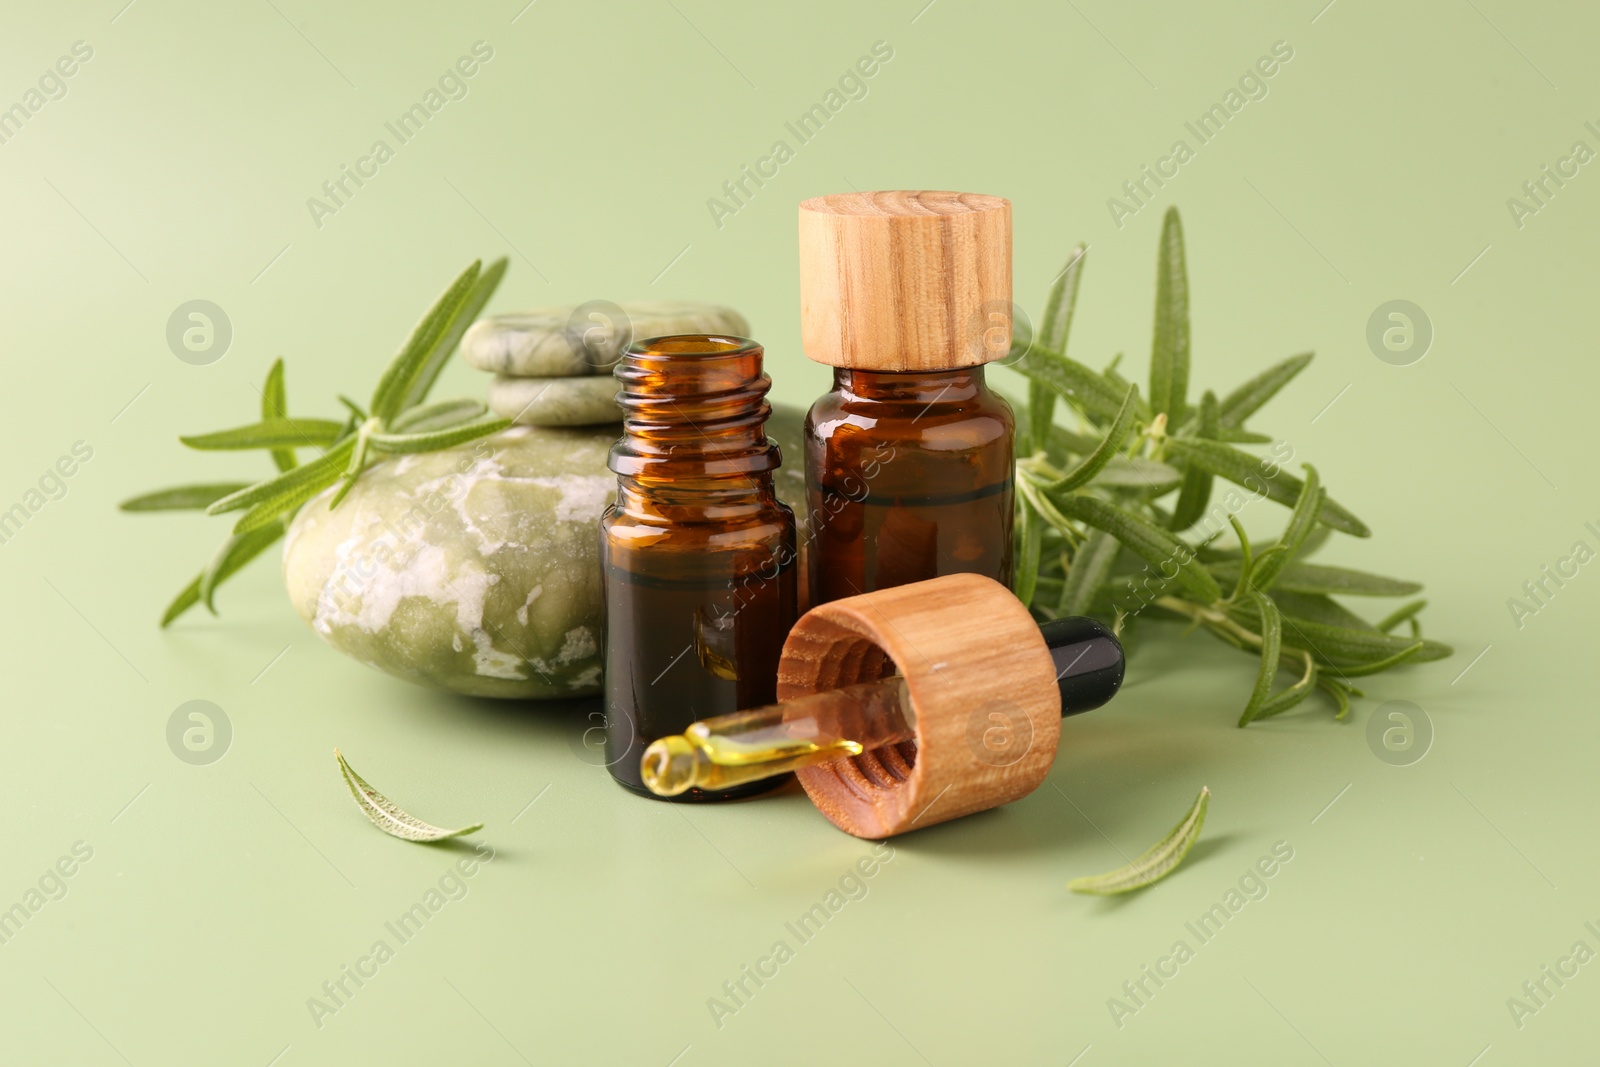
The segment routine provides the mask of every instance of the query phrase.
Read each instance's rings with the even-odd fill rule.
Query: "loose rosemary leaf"
[[[1270,477],[1266,468],[1272,467],[1269,462],[1222,443],[1185,438],[1170,438],[1166,446],[1180,458],[1286,506],[1293,506],[1303,487],[1302,480],[1279,467]],[[1318,515],[1319,521],[1343,532],[1362,537],[1371,536],[1371,530],[1350,511],[1330,498],[1325,498]]]
[[[1058,613],[1062,615],[1087,615],[1096,597],[1109,578],[1121,545],[1111,534],[1103,530],[1093,529],[1074,555],[1060,594]]]
[[[216,483],[182,486],[151,492],[122,501],[118,506],[120,510],[131,512],[180,510],[203,510],[219,499],[249,487],[250,483]]]
[[[483,828],[482,822],[457,829],[447,830],[424,822],[401,809],[356,773],[336,747],[334,753],[342,776],[358,807],[374,825],[387,834],[408,841],[428,843],[473,833]]]
[[[1321,486],[1319,475],[1313,466],[1305,464],[1306,478],[1283,533],[1277,543],[1280,552],[1258,563],[1251,572],[1250,583],[1263,592],[1270,589],[1283,568],[1298,554],[1312,530],[1316,527],[1321,510],[1325,503],[1326,495]]]
[[[1073,879],[1067,884],[1070,891],[1095,895],[1112,895],[1129,892],[1155,883],[1176,869],[1199,838],[1204,823],[1210,795],[1209,788],[1203,787],[1191,808],[1167,836],[1128,865],[1103,875]]]
[[[284,362],[281,357],[275,361],[270,369],[262,390],[261,418],[265,421],[283,420],[288,418]],[[292,448],[272,449],[271,458],[280,472],[292,469],[298,462]]]
[[[427,359],[419,369],[408,390],[401,408],[401,412],[424,402],[438,376],[456,348],[465,332],[478,317],[497,288],[507,269],[508,260],[503,257],[489,265],[478,277],[469,292],[436,341]]]
[[[413,330],[406,343],[380,377],[370,403],[371,414],[385,420],[391,419],[405,409],[409,398],[428,367],[433,364],[440,342],[449,333],[454,318],[471,294],[481,272],[481,261],[474,261],[438,299]]]
[[[301,419],[275,419],[207,434],[182,436],[178,439],[185,445],[196,450],[228,450],[277,449],[297,447],[324,447],[334,442],[344,425],[331,420],[305,418]]]
[[[1176,208],[1169,207],[1164,217],[1158,259],[1157,286],[1150,377],[1150,403],[1153,413],[1168,413],[1170,423],[1177,424],[1185,413],[1190,363],[1190,328],[1184,243],[1180,218]]]
[[[1050,350],[1065,354],[1072,316],[1075,308],[1086,249],[1081,243],[1075,248],[1066,265],[1053,284],[1047,299],[1045,313],[1037,340]],[[1036,380],[1030,380],[1028,400],[1030,451],[1043,449],[1053,421],[1056,395],[1049,386]]]
[[[511,426],[511,419],[495,419],[447,429],[408,434],[374,433],[369,436],[374,449],[394,453],[410,453],[434,451],[450,447],[499,432]]]
[[[1080,494],[1045,494],[1050,503],[1063,515],[1111,534],[1161,573],[1164,567],[1174,567],[1176,581],[1194,597],[1205,604],[1221,598],[1221,591],[1216,582],[1199,562],[1192,548],[1173,535],[1143,518],[1117,506]]]
[[[1196,465],[1191,465],[1185,474],[1178,500],[1175,505],[1169,527],[1177,533],[1190,527],[1204,514],[1212,493],[1214,477],[1211,473]],[[1207,389],[1202,398],[1196,434],[1201,438],[1216,438],[1219,428],[1218,405],[1214,394]]]
[[[1271,367],[1244,383],[1224,397],[1219,405],[1221,419],[1224,424],[1233,427],[1241,427],[1245,420],[1271,399],[1312,361],[1313,353],[1307,352],[1289,358]]]
[[[1282,623],[1275,605],[1263,594],[1253,589],[1247,589],[1246,594],[1256,609],[1260,626],[1261,647],[1258,674],[1250,697],[1238,722],[1239,728],[1248,725],[1261,709],[1270,695],[1279,665],[1282,639]]]

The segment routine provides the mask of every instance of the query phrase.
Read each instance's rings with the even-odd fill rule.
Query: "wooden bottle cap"
[[[1018,800],[1042,784],[1054,760],[1060,737],[1061,702],[1054,663],[1042,633],[1023,605],[1002,585],[981,575],[955,574],[833,601],[814,608],[799,620],[784,644],[776,689],[780,701],[898,673],[905,678],[915,716],[916,741],[800,769],[796,775],[817,808],[844,832],[877,840]]]
[[[1010,201],[996,196],[942,191],[878,191],[830,195],[804,200],[799,209],[802,345],[808,358],[831,366],[883,371],[936,371],[979,365],[1004,357],[1009,349],[1012,306]]]

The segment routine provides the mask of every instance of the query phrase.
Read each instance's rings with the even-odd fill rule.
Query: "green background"
[[[879,1063],[1570,1063],[1592,1053],[1600,964],[1589,963],[1519,1029],[1505,1002],[1600,924],[1593,705],[1600,569],[1585,567],[1519,629],[1506,602],[1600,523],[1593,468],[1595,163],[1518,226],[1505,202],[1600,123],[1595,10],[1578,4],[1301,2],[1186,5],[667,2],[342,5],[105,0],[6,13],[0,103],[8,107],[80,39],[94,54],[0,151],[3,198],[0,507],[16,503],[77,440],[94,455],[0,552],[6,622],[0,907],[18,901],[78,840],[94,855],[0,952],[0,1059],[7,1063],[284,1064],[352,1062]],[[284,354],[296,410],[330,415],[335,392],[363,393],[424,306],[473,257],[513,257],[494,309],[654,297],[724,301],[747,313],[783,399],[804,405],[827,384],[797,349],[795,203],[850,187],[973,189],[1014,201],[1017,301],[1033,313],[1074,241],[1091,243],[1071,351],[1097,367],[1118,351],[1143,376],[1161,211],[1179,203],[1189,239],[1196,386],[1226,390],[1268,362],[1311,348],[1318,360],[1255,424],[1285,438],[1377,535],[1330,545],[1325,559],[1428,582],[1427,632],[1457,646],[1453,659],[1378,677],[1346,725],[1318,698],[1271,724],[1233,729],[1254,665],[1202,634],[1151,631],[1113,708],[1069,722],[1051,780],[1023,802],[893,841],[893,860],[719,1030],[708,1005],[872,848],[836,831],[794,790],[752,804],[688,809],[635,800],[578,756],[585,707],[495,705],[424,692],[340,658],[299,624],[265,561],[223,590],[219,621],[197,614],[160,633],[158,610],[221,539],[222,520],[120,516],[115,501],[158,484],[235,476],[241,459],[186,453],[174,435],[251,420],[268,363]],[[483,819],[496,857],[319,1030],[305,1004],[465,855],[383,837],[353,810],[329,753],[333,745],[411,810],[446,824]],[[320,229],[305,203],[481,39],[494,58]],[[1294,59],[1135,216],[1115,225],[1106,200],[1161,155],[1278,40]],[[1216,793],[1201,847],[1156,889],[1112,903],[1068,894],[1066,879],[1115,867],[1166,832],[1203,783]],[[172,309],[197,297],[224,307],[235,333],[227,356],[206,367],[180,362],[164,341]],[[190,767],[167,749],[166,720],[191,698],[225,708],[235,735],[220,763]],[[1368,350],[1366,320],[1391,298],[1422,306],[1436,333],[1426,359],[1394,367]],[[1424,708],[1435,737],[1421,762],[1392,767],[1367,745],[1368,717],[1393,698]],[[783,130],[880,39],[894,56],[808,145]],[[1185,930],[1280,840],[1295,855],[1208,945]],[[795,157],[718,228],[705,201],[782,138]],[[1119,1029],[1106,1002],[1182,938],[1196,955]],[[437,395],[479,395],[485,380],[456,364]],[[1261,506],[1246,522],[1269,533],[1284,513]]]

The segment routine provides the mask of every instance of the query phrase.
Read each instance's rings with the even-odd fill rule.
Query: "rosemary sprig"
[[[242,511],[219,551],[164,610],[160,626],[165,627],[196,604],[203,603],[215,615],[215,588],[282,537],[298,508],[331,486],[341,483],[329,504],[336,507],[366,469],[386,455],[436,451],[495,433],[511,425],[507,419],[484,419],[485,405],[473,399],[425,403],[431,388],[468,327],[478,317],[504,275],[508,260],[501,258],[484,270],[477,261],[462,272],[428,311],[380,377],[366,411],[343,396],[338,399],[350,414],[341,420],[289,416],[282,358],[274,362],[261,391],[260,420],[243,426],[178,438],[185,446],[202,451],[266,450],[276,467],[277,475],[257,481],[188,485],[153,491],[121,502],[122,511],[202,510],[211,515]],[[318,449],[318,456],[301,465],[296,450]]]
[[[1092,613],[1125,633],[1149,608],[1154,616],[1183,619],[1257,658],[1257,677],[1240,715],[1239,726],[1287,712],[1319,689],[1330,697],[1342,721],[1359,692],[1350,679],[1451,655],[1450,646],[1422,637],[1419,615],[1425,602],[1414,599],[1373,626],[1333,596],[1412,596],[1422,588],[1416,583],[1308,561],[1334,531],[1365,538],[1372,532],[1355,514],[1329,496],[1315,469],[1306,463],[1303,478],[1284,469],[1281,447],[1262,457],[1245,448],[1275,442],[1245,423],[1311,363],[1309,352],[1275,364],[1220,398],[1208,390],[1191,402],[1189,293],[1183,232],[1177,209],[1168,209],[1161,231],[1148,399],[1116,371],[1119,358],[1100,372],[1067,355],[1068,334],[1086,257],[1080,245],[1049,292],[1038,337],[1017,334],[1013,366],[1030,380],[1028,410],[1018,429],[1018,594],[1040,618]],[[1234,487],[1292,509],[1282,533],[1273,543],[1257,550],[1234,515],[1247,498]],[[1078,417],[1076,427],[1057,424],[1058,399]],[[1291,672],[1292,682],[1278,687],[1281,672]],[[1231,530],[1233,545],[1216,543]],[[1404,624],[1410,636],[1393,633]]]

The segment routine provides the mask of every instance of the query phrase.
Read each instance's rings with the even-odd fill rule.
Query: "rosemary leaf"
[[[1240,561],[1235,585],[1227,600],[1238,603],[1244,595],[1248,584],[1248,578],[1254,565],[1253,548],[1247,534],[1235,515],[1229,514],[1228,519],[1240,544]],[[1219,568],[1213,568],[1214,575],[1220,578]]]
[[[1073,251],[1066,265],[1054,281],[1047,298],[1044,316],[1037,340],[1050,350],[1065,354],[1071,321],[1075,307],[1087,247],[1080,244]],[[1030,380],[1028,399],[1030,450],[1043,449],[1053,420],[1056,395],[1048,385],[1036,380]]]
[[[207,434],[182,436],[178,439],[185,445],[196,450],[230,450],[275,449],[298,447],[323,447],[333,443],[342,429],[342,423],[320,419],[286,419],[275,419]]]
[[[263,421],[283,420],[288,418],[284,362],[281,357],[274,361],[263,386],[261,414]],[[292,448],[272,449],[271,456],[279,471],[286,471],[296,466],[298,461]]]
[[[406,343],[380,377],[370,403],[371,414],[383,420],[391,419],[405,409],[409,398],[434,360],[441,342],[450,332],[455,317],[471,295],[481,270],[481,261],[474,261],[438,299],[413,330]]]
[[[1157,285],[1150,377],[1150,406],[1154,413],[1167,413],[1171,424],[1179,423],[1185,412],[1190,363],[1190,327],[1184,242],[1180,218],[1176,208],[1169,207],[1164,217],[1158,256]]]
[[[418,370],[405,397],[401,410],[404,411],[424,402],[439,374],[455,350],[465,332],[478,317],[497,288],[508,267],[508,260],[502,257],[483,270],[435,343],[427,359]]]
[[[1214,479],[1211,473],[1196,465],[1191,465],[1185,474],[1178,500],[1175,505],[1169,527],[1176,532],[1188,529],[1204,514],[1211,497]],[[1203,438],[1215,438],[1219,429],[1218,405],[1214,394],[1208,390],[1203,394],[1196,436]]]
[[[216,483],[179,486],[144,494],[122,501],[118,506],[120,510],[131,512],[181,510],[203,510],[219,499],[249,487],[250,483]]]
[[[1422,589],[1421,584],[1342,567],[1310,563],[1297,559],[1284,564],[1273,583],[1273,590],[1305,594],[1332,594],[1354,596],[1392,597],[1413,595]],[[1220,581],[1237,573],[1237,565],[1231,562],[1220,562],[1210,568]],[[1409,618],[1409,614],[1397,618],[1387,627],[1380,623],[1376,628],[1385,632]]]
[[[1115,457],[1119,454],[1134,425],[1137,405],[1137,388],[1129,384],[1121,406],[1105,436],[1096,448],[1060,478],[1041,487],[1047,493],[1068,492],[1089,482]]]
[[[1068,889],[1074,892],[1096,895],[1115,895],[1143,888],[1160,880],[1177,868],[1199,838],[1205,820],[1210,794],[1209,787],[1203,787],[1189,810],[1168,835],[1128,865],[1111,872],[1097,876],[1075,878],[1068,883]]]
[[[1019,504],[1021,512],[1021,530],[1014,593],[1024,606],[1031,606],[1037,587],[1039,576],[1044,521],[1025,496],[1019,494]]]
[[[242,534],[266,525],[282,516],[288,516],[324,489],[338,481],[341,475],[341,468],[353,451],[356,441],[352,437],[311,462],[280,477],[279,482],[288,479],[290,475],[307,472],[306,476],[255,504],[238,520],[233,528],[234,534]]]
[[[1182,472],[1162,462],[1142,457],[1130,457],[1118,455],[1112,457],[1103,469],[1096,475],[1091,484],[1103,488],[1138,492],[1151,497],[1163,495],[1180,486],[1183,478]]]
[[[1098,593],[1108,580],[1121,546],[1115,537],[1103,530],[1093,529],[1073,556],[1061,591],[1057,610],[1060,615],[1080,615],[1088,613]]]
[[[199,592],[202,576],[197,574],[179,593],[168,605],[164,611],[160,620],[159,627],[164,629],[189,609],[199,602]]]
[[[1269,698],[1261,707],[1251,721],[1258,721],[1278,715],[1293,708],[1305,700],[1316,688],[1320,673],[1312,656],[1302,653],[1305,665],[1302,677],[1292,685]]]
[[[1044,449],[1054,462],[1060,462],[1061,455],[1066,454],[1083,456],[1097,448],[1102,436],[1073,432],[1057,424],[1050,427],[1049,439]]]
[[[470,834],[482,829],[482,822],[457,829],[449,830],[433,826],[405,812],[373,787],[354,771],[336,747],[334,752],[342,776],[358,807],[374,825],[387,834],[408,841],[428,843]]]
[[[1287,506],[1291,506],[1298,498],[1303,486],[1301,479],[1278,467],[1274,472],[1272,463],[1219,442],[1182,438],[1170,438],[1167,444],[1178,456],[1215,474]],[[1348,510],[1330,498],[1324,498],[1318,517],[1320,521],[1340,531],[1360,537],[1370,537],[1371,530]]]
[[[1296,621],[1308,621],[1318,624],[1360,630],[1374,630],[1366,620],[1326,595],[1291,592],[1279,586],[1271,594],[1282,613]]]
[[[1344,678],[1365,676],[1383,672],[1419,655],[1426,650],[1427,642],[1418,639],[1411,646],[1383,659],[1361,664],[1340,666],[1336,669],[1338,674]],[[1436,656],[1429,658],[1440,658]]]
[[[1303,370],[1313,360],[1313,353],[1307,352],[1289,358],[1271,367],[1244,383],[1224,397],[1220,404],[1220,416],[1225,425],[1239,427]]]
[[[1371,629],[1350,629],[1296,619],[1287,632],[1286,641],[1293,646],[1305,648],[1322,661],[1341,668],[1356,668],[1384,663],[1381,669],[1405,659],[1425,662],[1446,657],[1454,651],[1448,645],[1427,639],[1415,640],[1401,638]],[[1401,653],[1407,653],[1400,659],[1391,659]]]
[[[1119,411],[1126,392],[1088,367],[1061,354],[1047,349],[1036,343],[1014,368],[1034,381],[1047,386],[1092,421],[1103,424],[1111,422]],[[1150,415],[1141,402],[1139,411],[1140,419],[1147,419]]]
[[[252,507],[264,502],[295,494],[304,486],[315,484],[318,491],[331,482],[326,476],[331,472],[336,475],[347,462],[355,443],[354,438],[345,438],[315,460],[217,500],[207,508],[207,513],[214,515]],[[301,499],[309,499],[315,490]]]
[[[513,425],[508,419],[494,419],[448,429],[409,434],[375,433],[369,435],[372,447],[381,451],[396,453],[410,453],[434,451],[450,447],[499,432]]]
[[[1241,728],[1248,725],[1260,711],[1270,695],[1279,665],[1282,639],[1282,623],[1276,607],[1265,595],[1254,589],[1247,589],[1246,594],[1257,610],[1260,624],[1260,665],[1252,692],[1237,724]]]
[[[1244,430],[1224,424],[1220,424],[1212,438],[1226,443],[1239,444],[1267,444],[1272,443],[1273,439],[1270,435]]]
[[[1351,709],[1349,697],[1353,691],[1352,688],[1325,674],[1321,674],[1318,680],[1318,688],[1329,695],[1335,701],[1336,711],[1336,720],[1343,721],[1348,715]]]
[[[1110,533],[1164,576],[1166,567],[1175,568],[1175,579],[1194,597],[1205,604],[1221,598],[1221,591],[1215,580],[1198,561],[1192,548],[1168,532],[1132,512],[1089,496],[1061,494],[1049,496],[1049,500],[1062,515]]]
[[[1271,588],[1281,571],[1297,554],[1316,525],[1326,497],[1315,468],[1306,464],[1306,478],[1284,531],[1277,544],[1282,551],[1264,562],[1259,562],[1251,569],[1250,582],[1263,592]]]
[[[224,581],[281,538],[286,531],[286,524],[280,521],[245,533],[231,535],[200,575],[197,590],[198,598],[212,614],[216,614],[214,603],[215,590]]]
[[[1404,605],[1385,618],[1376,625],[1376,629],[1384,633],[1390,633],[1403,622],[1410,621],[1412,625],[1413,636],[1420,636],[1420,625],[1415,617],[1427,604],[1426,599],[1418,599]],[[1393,581],[1387,578],[1382,581]]]
[[[443,401],[411,408],[405,411],[390,422],[389,429],[393,432],[415,433],[448,428],[480,417],[487,412],[487,406],[481,401],[462,399],[450,401]]]

